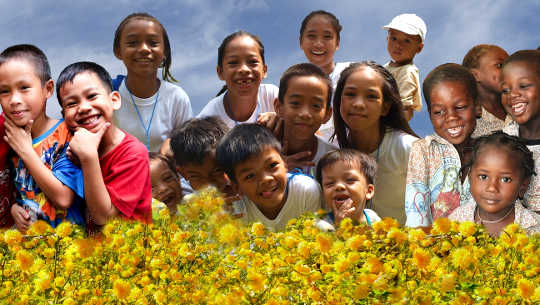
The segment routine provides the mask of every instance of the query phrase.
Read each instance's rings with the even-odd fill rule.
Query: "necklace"
[[[152,110],[151,116],[150,117],[148,121],[148,125],[146,125],[142,117],[138,107],[134,100],[134,98],[131,92],[127,86],[127,77],[126,79],[125,86],[131,98],[132,105],[133,105],[137,113],[140,122],[142,126],[145,133],[146,139],[146,146],[148,151],[150,151],[150,130],[154,115],[156,107],[158,103],[159,95],[160,91],[160,87],[158,87],[158,89]]]
[[[508,217],[510,214],[514,209],[509,209],[509,210],[505,215],[500,218],[496,220],[485,220],[481,218],[478,207],[476,207],[476,214],[481,224],[494,224],[499,223]]]

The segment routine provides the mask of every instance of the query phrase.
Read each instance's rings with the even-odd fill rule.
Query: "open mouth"
[[[463,133],[464,127],[465,126],[456,126],[458,127],[449,128],[447,129],[447,133],[452,137],[458,137]]]
[[[343,194],[339,194],[341,195],[337,195],[334,197],[334,201],[338,207],[352,200],[349,195]]]
[[[249,78],[247,79],[239,79],[234,82],[238,87],[243,88],[247,88],[251,87],[254,82],[253,79]]]
[[[88,116],[82,119],[78,120],[77,121],[78,124],[83,127],[91,127],[96,124],[101,117],[102,116],[98,114],[96,115]]]
[[[276,186],[268,190],[260,192],[260,196],[263,198],[268,199],[272,198],[274,194],[275,194],[278,189],[278,186]]]
[[[326,51],[322,50],[313,50],[310,52],[314,55],[319,56],[326,54]]]
[[[518,115],[523,114],[526,110],[527,103],[523,102],[519,102],[511,105],[511,109],[513,114]]]

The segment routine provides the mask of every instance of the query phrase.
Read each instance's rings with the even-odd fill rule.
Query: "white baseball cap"
[[[392,20],[389,24],[384,26],[383,29],[387,30],[390,29],[394,29],[405,33],[411,35],[420,35],[422,42],[424,42],[427,30],[426,24],[420,17],[415,14],[400,14],[392,19]]]

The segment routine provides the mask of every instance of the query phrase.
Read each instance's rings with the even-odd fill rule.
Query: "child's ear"
[[[113,91],[110,93],[110,97],[112,104],[113,110],[119,110],[121,106],[121,97],[119,92],[117,91]]]
[[[113,52],[114,52],[115,57],[120,60],[122,60],[121,54],[119,48],[114,48]]]
[[[54,90],[54,81],[51,79],[50,79],[44,84],[43,88],[45,91],[45,95],[48,100],[53,94]]]
[[[526,192],[529,186],[530,182],[530,178],[526,178],[528,179],[523,179],[522,183],[521,184],[519,189],[518,196],[519,199],[523,199]]]
[[[424,43],[420,43],[418,46],[416,53],[416,54],[420,53],[423,49],[424,45]]]
[[[267,76],[267,66],[265,63],[263,66],[263,74],[262,79],[265,79]]]
[[[387,115],[388,115],[389,112],[391,108],[391,103],[390,103],[386,101],[384,101],[382,106],[381,115],[383,117]]]
[[[367,185],[366,196],[366,201],[369,200],[370,200],[374,197],[375,193],[375,186],[373,184],[369,184]]]
[[[223,70],[219,65],[217,66],[216,67],[216,72],[220,80],[224,81],[225,80],[223,76]]]
[[[275,98],[274,101],[274,109],[278,117],[281,116],[281,107],[280,103],[279,98]]]
[[[481,118],[482,116],[482,107],[479,102],[475,101],[475,105],[474,106],[476,118]]]
[[[479,82],[479,77],[480,75],[478,69],[474,68],[470,69],[470,71],[473,75],[476,81]]]
[[[326,110],[326,112],[322,122],[322,124],[324,124],[328,122],[332,116],[332,111],[333,113],[332,109],[333,111],[332,107],[328,107]]]

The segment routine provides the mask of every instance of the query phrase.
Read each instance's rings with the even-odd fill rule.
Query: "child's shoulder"
[[[146,146],[136,138],[130,134],[124,131],[120,131],[125,134],[121,142],[104,155],[99,158],[102,160],[113,159],[117,160],[122,159],[138,159],[136,160],[144,159],[148,160],[148,154]]]
[[[397,148],[402,147],[409,149],[415,141],[419,140],[417,137],[402,131],[390,128],[388,128],[386,132],[385,136],[381,145],[383,145],[394,148],[393,147]]]
[[[183,100],[187,99],[189,103],[189,99],[188,95],[184,89],[179,85],[166,81],[162,80],[161,83],[160,91],[165,95],[170,96],[174,96],[178,98]]]
[[[289,189],[290,192],[293,192],[297,190],[303,191],[310,190],[315,190],[319,191],[320,190],[320,186],[316,180],[309,176],[302,173],[288,173],[287,176],[288,177]]]

